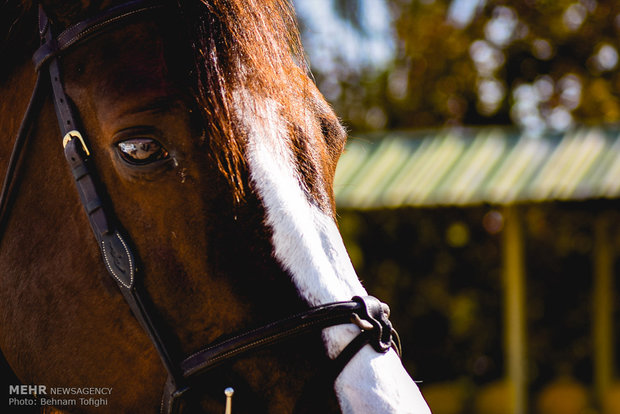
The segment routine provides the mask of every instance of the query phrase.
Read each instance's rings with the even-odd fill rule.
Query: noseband
[[[78,117],[65,93],[59,57],[73,46],[127,21],[132,17],[163,9],[164,3],[150,0],[135,0],[109,9],[95,17],[78,23],[55,35],[53,25],[40,6],[39,11],[39,29],[42,44],[33,57],[37,75],[36,85],[16,138],[0,196],[0,238],[6,225],[17,179],[17,170],[22,150],[29,135],[29,130],[45,98],[43,86],[48,73],[52,89],[54,105],[61,133],[65,156],[73,176],[81,201],[100,249],[105,267],[118,286],[133,314],[150,338],[168,374],[162,399],[161,412],[169,414],[178,412],[183,394],[189,390],[197,378],[213,368],[238,356],[270,346],[295,336],[338,325],[354,323],[362,330],[332,362],[329,378],[333,381],[346,365],[364,345],[369,344],[379,353],[386,353],[392,346],[400,355],[400,341],[389,320],[389,308],[374,297],[354,297],[351,301],[326,304],[292,316],[211,344],[187,357],[177,357],[172,351],[155,316],[154,308],[143,286],[129,240],[113,214],[109,202],[104,202],[102,187],[96,176],[86,136],[81,129]]]

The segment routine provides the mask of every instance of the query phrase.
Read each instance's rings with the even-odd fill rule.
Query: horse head
[[[330,326],[261,348],[267,330],[276,339],[285,323],[292,334],[311,322],[323,327],[325,305],[368,307],[366,302],[339,304],[367,294],[356,275],[338,231],[332,182],[347,133],[308,75],[291,7],[282,1],[221,0],[169,2],[83,2],[44,0],[41,4],[7,4],[12,18],[4,47],[13,49],[11,67],[2,71],[0,123],[6,133],[0,151],[2,159],[8,160],[23,112],[28,112],[24,144],[11,175],[0,250],[1,349],[21,382],[57,387],[109,387],[106,412],[156,412],[166,380],[175,394],[194,367],[212,367],[207,357],[219,345],[223,362],[194,378],[180,405],[188,412],[223,412],[223,389],[235,387],[235,413],[279,412],[426,413],[426,404],[389,343],[383,350],[361,342],[325,388],[322,374],[362,331],[380,328],[365,321]],[[25,41],[23,34],[40,27],[45,46]],[[27,95],[35,83],[37,92],[29,111]],[[38,82],[31,62],[23,57],[35,53]],[[80,413],[102,409],[83,405]],[[385,307],[376,306],[381,317],[386,316]],[[63,156],[62,135],[70,168]]]

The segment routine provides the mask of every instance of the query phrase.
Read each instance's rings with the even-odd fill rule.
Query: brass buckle
[[[65,148],[67,144],[75,138],[77,138],[81,143],[82,147],[84,151],[87,156],[90,156],[90,153],[83,137],[79,131],[75,130],[70,130],[72,131],[67,132],[63,138],[63,148]]]

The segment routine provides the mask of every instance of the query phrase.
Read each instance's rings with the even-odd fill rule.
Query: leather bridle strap
[[[33,116],[38,113],[41,106],[44,100],[42,97],[42,85],[44,78],[38,72],[34,89],[29,102],[18,131],[8,163],[0,195],[0,243],[3,238],[5,228],[11,209],[12,198],[16,187],[17,172],[21,155],[28,138],[30,130],[33,124]]]
[[[78,23],[56,36],[43,8],[39,7],[39,30],[43,45],[34,53],[33,59],[37,70],[42,71],[47,66],[52,87],[54,105],[63,141],[65,157],[69,165],[83,206],[102,255],[106,270],[116,282],[134,315],[153,343],[170,377],[179,387],[182,379],[171,352],[161,336],[160,331],[155,325],[147,298],[140,284],[136,283],[137,266],[130,244],[122,233],[117,223],[113,222],[114,216],[103,199],[90,164],[90,153],[85,135],[80,132],[81,128],[71,102],[64,90],[63,82],[59,59],[60,55],[73,45],[97,34],[128,17],[164,7],[160,4],[137,0],[110,9],[95,18]]]
[[[390,322],[384,317],[383,304],[375,298],[370,296],[363,297],[355,296],[352,301],[333,303],[316,307],[304,312],[282,320],[274,322],[226,340],[215,343],[186,358],[180,365],[184,378],[190,378],[210,370],[226,360],[242,354],[269,346],[300,334],[342,324],[355,323],[355,314],[362,320],[370,323],[372,327],[364,332],[373,333],[374,338],[368,337],[366,343],[371,342],[373,347],[379,352],[386,352],[392,346],[391,339],[392,327]]]
[[[163,2],[154,0],[133,0],[128,2],[109,8],[96,16],[77,23],[69,27],[48,42],[46,42],[33,54],[33,61],[37,70],[50,59],[65,51],[73,45],[84,41],[93,36],[98,35],[118,24],[125,23],[127,19],[133,16],[142,14],[146,12],[164,8]],[[41,34],[45,28],[49,23],[46,16],[39,13],[39,30]]]
[[[389,308],[373,296],[355,296],[352,301],[331,303],[312,308],[307,311],[266,325],[230,338],[216,342],[191,355],[181,362],[182,374],[187,383],[225,362],[253,351],[259,350],[303,334],[320,331],[325,328],[352,323],[360,327],[363,331],[345,347],[322,378],[330,378],[332,383],[347,364],[364,345],[369,344],[378,352],[384,353],[393,347],[400,356],[401,352],[400,341],[388,318]],[[164,392],[162,404],[162,412],[167,413],[175,412],[180,398],[187,389],[177,389],[169,381]]]

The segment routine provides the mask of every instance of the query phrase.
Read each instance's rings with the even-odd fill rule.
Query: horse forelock
[[[243,198],[247,190],[248,178],[246,174],[245,149],[247,142],[247,133],[234,108],[237,99],[234,91],[243,90],[257,101],[268,100],[278,102],[292,125],[302,125],[308,111],[304,102],[307,86],[307,70],[293,11],[288,2],[280,0],[205,0],[201,2],[187,2],[180,4],[189,29],[194,55],[194,74],[196,98],[210,127],[209,141],[220,170],[232,186],[234,198],[238,201]]]

